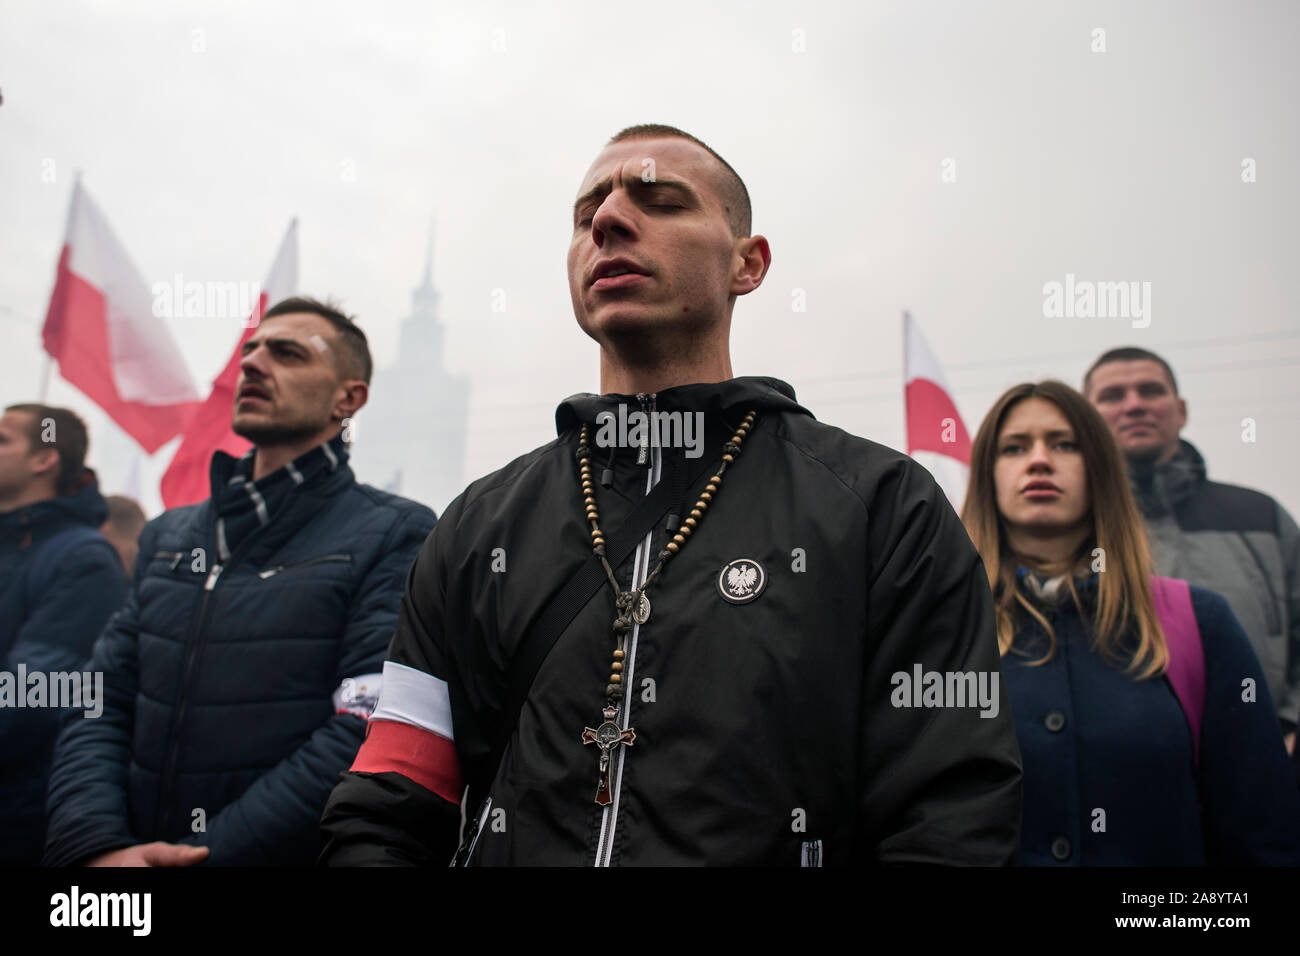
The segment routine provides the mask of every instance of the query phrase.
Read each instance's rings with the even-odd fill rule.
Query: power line
[[[35,317],[6,305],[0,303],[0,314],[7,314],[23,325],[30,327],[35,327],[41,324],[40,320]]]
[[[1100,355],[1096,351],[1079,349],[1068,351],[1015,358],[953,363],[943,365],[945,372],[954,371],[963,372],[977,369],[1034,365],[1057,360],[1075,359],[1081,356]],[[1166,351],[1175,352],[1185,349],[1231,344],[1242,344],[1254,341],[1271,341],[1300,338],[1300,330],[1280,330],[1268,332],[1185,340],[1158,346]],[[846,380],[884,379],[901,377],[901,372],[890,369],[869,372],[840,374],[803,378],[804,383],[813,383]]]
[[[1300,364],[1300,357],[1288,357],[1276,359],[1243,360],[1234,362],[1223,362],[1200,366],[1184,367],[1177,374],[1184,376],[1188,373],[1196,374],[1210,372],[1238,371],[1256,368],[1286,367]],[[965,384],[959,389],[963,392],[997,390],[1005,387],[1005,381],[995,383],[983,383]],[[901,395],[900,389],[892,389],[886,392],[870,393],[856,398],[867,401],[886,400]],[[903,372],[891,373],[892,377],[901,380]],[[832,395],[837,401],[842,397]],[[809,381],[817,382],[821,380],[814,379]],[[808,389],[815,394],[817,390]]]
[[[823,404],[857,401],[868,402],[891,400],[902,397],[898,388],[862,396],[837,396],[832,393],[828,399],[816,398],[818,385],[835,382],[902,381],[905,372],[900,368],[863,372],[798,378],[800,392],[804,397],[810,391],[814,397],[810,400]],[[1012,368],[1044,364],[1056,360],[1098,354],[1091,350],[1075,350],[1067,352],[1050,353],[1007,360],[1001,359],[948,364],[943,367],[945,372],[961,372],[1005,367]],[[1300,339],[1300,330],[1280,330],[1268,332],[1213,337],[1179,342],[1159,347],[1173,353],[1183,349],[1239,344],[1250,342]],[[1282,367],[1300,364],[1300,356],[1280,359],[1266,359],[1216,363],[1182,369],[1178,374],[1248,370],[1253,368]],[[494,405],[475,407],[475,414],[501,412],[513,414],[529,406],[521,403],[502,403]],[[961,391],[997,390],[1005,387],[1004,381],[993,384],[962,385]]]

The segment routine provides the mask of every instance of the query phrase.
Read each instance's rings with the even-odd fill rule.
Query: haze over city
[[[1300,341],[1294,274],[1300,251],[1296,234],[1300,9],[1289,3],[871,3],[666,3],[619,12],[597,3],[320,4],[292,9],[243,2],[9,4],[0,38],[0,337],[0,402],[35,399],[45,363],[40,338],[76,170],[147,281],[261,282],[290,219],[300,220],[300,292],[340,299],[369,334],[379,370],[396,363],[400,328],[425,270],[429,228],[446,369],[470,383],[462,485],[554,437],[554,405],[574,391],[598,391],[597,347],[575,326],[564,267],[572,199],[590,162],[613,132],[639,122],[673,123],[704,139],[744,176],[774,260],[763,287],[736,303],[732,339],[734,373],[785,378],[819,419],[895,447],[903,447],[901,313],[910,310],[930,342],[972,434],[992,400],[1010,383],[1053,376],[1077,386],[1088,363],[1107,347],[1138,344],[1171,361],[1191,413],[1185,436],[1205,454],[1211,477],[1262,489],[1300,515],[1295,418]],[[158,511],[157,481],[175,445],[139,462],[128,439],[55,371],[47,399],[79,410],[92,426],[91,460],[107,493],[137,481],[147,511]],[[241,333],[238,318],[170,318],[166,321],[203,395]],[[1136,282],[1144,316],[1053,315],[1048,284]],[[442,410],[408,409],[412,443]]]

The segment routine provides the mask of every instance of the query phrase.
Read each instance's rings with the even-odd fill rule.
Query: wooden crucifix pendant
[[[609,706],[603,709],[604,722],[597,728],[584,728],[581,737],[584,745],[595,743],[599,749],[600,756],[598,785],[594,803],[604,806],[611,802],[611,786],[610,779],[612,750],[621,745],[631,746],[635,738],[634,729],[621,730],[615,721],[617,714],[617,707]]]

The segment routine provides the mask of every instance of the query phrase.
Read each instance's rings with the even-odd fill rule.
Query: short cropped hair
[[[129,497],[118,495],[112,495],[105,498],[109,510],[106,524],[125,537],[136,538],[147,522],[146,516],[138,503]]]
[[[8,406],[5,410],[23,412],[33,417],[26,431],[30,447],[34,451],[42,447],[52,447],[58,452],[59,463],[56,484],[56,494],[61,496],[74,493],[82,487],[85,470],[84,464],[88,446],[88,431],[84,421],[71,410],[37,403],[22,403]]]
[[[340,361],[336,362],[336,367],[345,378],[358,378],[370,384],[373,367],[372,359],[365,334],[351,317],[342,312],[337,303],[329,300],[322,301],[309,296],[295,296],[280,301],[263,313],[261,322],[284,314],[305,313],[315,314],[328,321],[335,330],[340,344]]]
[[[716,159],[723,168],[723,174],[720,195],[731,231],[736,238],[749,237],[752,229],[752,212],[749,194],[743,181],[727,161],[700,139],[676,127],[660,124],[641,124],[626,128],[613,136],[606,145],[612,145],[626,140],[642,138],[673,137],[685,139],[700,146]]]
[[[1083,379],[1083,392],[1086,396],[1089,392],[1091,375],[1102,365],[1119,361],[1125,361],[1148,360],[1156,362],[1163,367],[1169,379],[1174,395],[1178,396],[1178,388],[1175,376],[1170,366],[1163,358],[1151,351],[1137,347],[1122,347],[1107,351],[1098,358],[1087,371]]]

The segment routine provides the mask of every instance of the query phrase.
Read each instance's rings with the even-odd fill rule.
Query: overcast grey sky
[[[1056,375],[1074,384],[1101,349],[1131,343],[1167,354],[1191,408],[1186,436],[1205,453],[1213,477],[1267,490],[1300,515],[1296,410],[1300,405],[1300,329],[1296,285],[1300,5],[1292,2],[918,2],[839,4],[815,2],[493,3],[9,2],[0,18],[0,403],[34,398],[43,357],[38,335],[50,292],[75,168],[148,280],[261,281],[289,218],[301,219],[301,290],[341,298],[370,334],[379,367],[394,359],[398,326],[420,276],[429,216],[438,215],[435,280],[442,296],[449,365],[472,379],[466,482],[553,437],[553,406],[569,393],[598,389],[596,346],[574,324],[564,268],[575,187],[606,138],[627,124],[664,121],[700,135],[743,175],[753,197],[755,231],[769,237],[774,263],[762,288],[737,303],[732,337],[735,373],[784,377],[818,418],[898,448],[903,443],[901,310],[910,309],[931,341],[972,434],[997,393],[1014,382]],[[1083,280],[1151,282],[1150,326],[1136,329],[1126,318],[1045,318],[1043,286],[1070,273]],[[176,319],[169,323],[203,393],[234,347],[238,322]],[[131,457],[114,428],[66,383],[56,382],[49,400],[85,411],[94,429],[92,457],[107,492],[121,489]],[[154,487],[171,447],[144,466]],[[1256,420],[1257,442],[1242,442],[1242,418]],[[493,289],[505,290],[505,312],[492,311]],[[805,291],[807,312],[793,311],[794,289]],[[1243,182],[1243,160],[1254,160],[1255,182]]]

